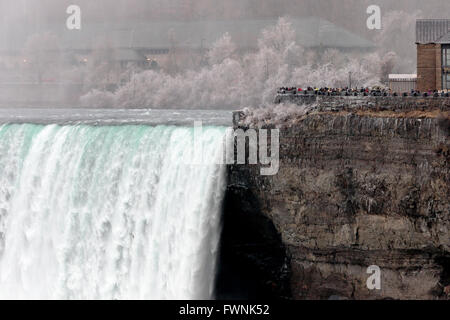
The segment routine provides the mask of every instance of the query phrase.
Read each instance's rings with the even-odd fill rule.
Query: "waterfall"
[[[185,127],[132,125],[115,126],[7,124],[0,127],[0,299],[213,299],[213,288],[220,233],[220,210],[225,184],[225,166],[212,164],[196,165],[180,160],[192,155],[194,128]],[[201,137],[204,158],[216,159],[222,155],[225,127],[204,127]]]

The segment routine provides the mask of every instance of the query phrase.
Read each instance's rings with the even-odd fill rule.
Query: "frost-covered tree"
[[[240,56],[235,53],[235,47],[230,36],[226,34],[215,42],[208,54],[209,65],[197,71],[173,72],[168,73],[163,70],[149,70],[132,74],[129,80],[113,94],[94,91],[82,98],[82,103],[87,106],[95,106],[95,96],[99,99],[102,105],[109,104],[124,108],[135,107],[168,108],[182,107],[187,108],[241,108],[249,106],[257,107],[271,105],[278,88],[282,86],[295,86],[342,87],[347,86],[350,74],[354,86],[367,86],[379,84],[381,73],[391,70],[393,58],[391,54],[370,53],[363,57],[353,56],[334,50],[327,50],[321,59],[310,50],[306,51],[296,43],[295,31],[288,19],[281,18],[276,25],[268,28],[262,32],[256,51]]]
[[[115,80],[117,73],[112,62],[113,52],[112,48],[108,42],[101,42],[93,51],[83,62],[85,65],[85,88],[89,89],[93,89],[106,90],[108,84]]]
[[[389,79],[389,74],[391,74],[398,63],[398,58],[396,53],[392,51],[391,51],[389,52],[388,52],[383,56],[381,60],[380,73],[380,77],[382,82],[387,84]]]
[[[236,46],[232,40],[230,34],[226,33],[213,44],[207,55],[208,60],[210,65],[220,64],[226,59],[232,58],[236,50]]]
[[[258,45],[260,49],[265,48],[273,49],[275,51],[281,53],[290,45],[295,42],[295,31],[293,28],[291,23],[288,18],[283,17],[279,19],[277,25],[267,28],[262,31],[262,35],[258,41]]]
[[[383,17],[382,24],[382,29],[377,34],[375,40],[378,45],[380,55],[384,55],[390,52],[395,52],[398,56],[402,57],[392,69],[397,72],[402,73],[414,73],[416,66],[415,30],[415,23],[418,18],[422,16],[421,11],[417,11],[410,13],[396,10],[394,11],[386,12]]]

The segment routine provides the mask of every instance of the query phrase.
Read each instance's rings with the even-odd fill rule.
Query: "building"
[[[421,19],[416,21],[417,66],[417,90],[421,91],[436,90],[446,90],[450,89],[450,19]]]
[[[416,74],[389,74],[389,89],[393,92],[400,93],[411,92],[411,90],[416,90],[417,76]]]
[[[58,38],[59,45],[63,52],[74,53],[81,56],[88,55],[94,50],[106,43],[113,50],[118,51],[115,57],[124,57],[124,59],[116,59],[117,63],[124,65],[131,60],[137,63],[145,63],[145,61],[160,61],[172,51],[196,51],[203,52],[225,33],[229,33],[240,52],[258,49],[258,39],[263,29],[277,24],[277,19],[254,19],[252,20],[211,20],[189,21],[151,21],[133,23],[117,22],[94,23],[84,22],[81,30],[67,30],[64,25],[49,24],[41,26],[39,33],[49,32]],[[372,51],[375,47],[374,43],[352,32],[321,18],[309,17],[311,18],[291,19],[293,28],[296,32],[297,43],[305,48],[318,49],[333,48],[348,52],[355,51]],[[20,28],[8,35],[8,39],[0,42],[0,56],[13,56],[21,53],[24,42],[37,31]]]

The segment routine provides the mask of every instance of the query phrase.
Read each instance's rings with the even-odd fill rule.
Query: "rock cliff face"
[[[267,128],[280,127],[280,170],[276,176],[261,176],[258,165],[235,165],[229,167],[229,181],[226,202],[223,259],[228,265],[245,264],[254,278],[251,286],[263,295],[273,297],[291,297],[295,299],[331,299],[335,298],[356,299],[447,299],[450,282],[450,179],[449,104],[445,103],[432,110],[402,103],[400,109],[376,110],[360,106],[333,106],[333,110],[318,110],[289,123],[279,124],[265,123]],[[377,265],[381,270],[381,290],[368,290],[366,283],[368,278],[367,267]],[[224,273],[219,278],[223,285]]]

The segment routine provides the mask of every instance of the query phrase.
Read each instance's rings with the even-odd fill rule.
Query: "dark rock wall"
[[[229,185],[224,204],[223,231],[221,239],[221,245],[219,266],[216,287],[216,299],[268,299],[291,298],[289,258],[285,247],[273,223],[268,217],[261,215],[258,200],[251,190],[243,185]]]
[[[298,299],[322,299],[337,298],[360,299],[417,299],[445,299],[450,283],[450,211],[449,118],[406,118],[316,113],[305,117],[292,126],[282,126],[280,133],[280,170],[276,176],[260,176],[258,165],[230,166],[226,210],[229,236],[233,234],[233,218],[237,224],[237,229],[254,224],[252,229],[259,229],[264,234],[264,227],[254,221],[270,221],[274,227],[269,240],[259,242],[273,245],[262,257],[279,256],[267,264],[250,263],[250,268],[265,275],[254,281],[275,283],[270,295],[289,296]],[[369,290],[366,285],[367,269],[371,264],[381,267],[381,290]],[[251,238],[235,238],[234,246],[251,245]],[[261,252],[248,250],[247,257],[256,254]],[[282,286],[288,281],[290,292]],[[243,218],[248,220],[246,225],[240,225]],[[288,265],[283,271],[284,260]]]

